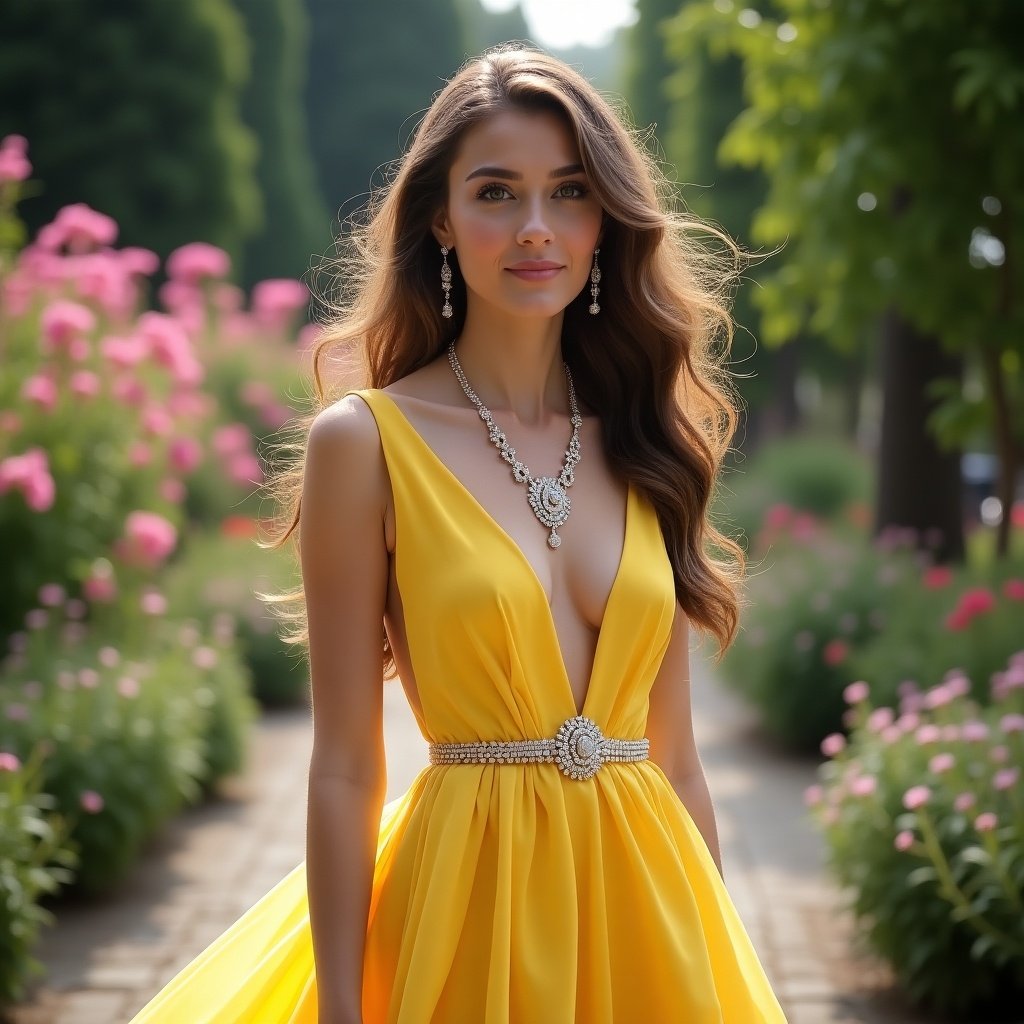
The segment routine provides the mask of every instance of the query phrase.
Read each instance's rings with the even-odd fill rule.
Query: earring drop
[[[589,311],[593,316],[599,313],[600,307],[597,301],[597,297],[599,292],[599,283],[601,279],[601,271],[598,266],[597,259],[599,248],[595,248],[594,253],[594,262],[590,273],[592,301],[589,306]]]
[[[442,316],[446,318],[451,318],[453,314],[453,309],[450,303],[449,296],[451,288],[452,272],[447,260],[447,255],[449,250],[446,246],[442,245],[441,250],[443,258],[443,264],[441,270],[441,274],[442,288],[445,295],[445,299],[442,311]]]

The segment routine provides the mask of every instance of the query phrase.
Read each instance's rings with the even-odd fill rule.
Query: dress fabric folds
[[[570,779],[553,763],[427,765],[382,814],[367,931],[363,986],[363,1024],[634,1024],[649,1021],[695,1024],[785,1024],[785,1017],[702,836],[663,771],[653,760],[605,763],[590,779]],[[654,507],[630,483],[622,554],[602,622],[584,706],[577,710],[543,585],[522,551],[429,446],[386,392],[368,387],[353,392],[369,405],[379,429],[395,502],[397,580],[422,711],[413,708],[423,736],[432,743],[550,738],[569,717],[585,714],[610,738],[637,739],[644,737],[649,695],[669,640],[675,607],[673,577]],[[317,1024],[316,984],[303,861],[182,970],[131,1020],[133,1024]]]

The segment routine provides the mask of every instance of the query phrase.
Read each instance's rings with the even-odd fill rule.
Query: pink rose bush
[[[815,535],[801,540],[776,534],[775,563],[750,581],[750,607],[746,609],[739,637],[723,661],[727,681],[758,707],[765,729],[791,747],[810,752],[818,749],[823,737],[846,729],[849,718],[842,691],[854,680],[870,680],[878,708],[895,705],[903,680],[939,678],[952,666],[958,666],[974,688],[973,696],[984,704],[989,696],[984,684],[1019,646],[1024,618],[1024,566],[1018,557],[991,567],[935,566],[912,530],[889,530],[874,540],[859,534],[823,528]],[[796,521],[788,512],[785,522]]]
[[[0,593],[0,634],[21,627],[38,585],[58,579],[79,597],[106,605],[139,590],[177,552],[171,541],[189,519],[214,523],[229,510],[254,504],[265,472],[257,447],[293,415],[283,397],[302,372],[292,341],[309,300],[304,284],[286,279],[261,282],[247,311],[240,291],[224,280],[232,268],[227,253],[203,242],[182,246],[167,258],[164,309],[146,309],[159,258],[139,247],[117,248],[118,223],[80,202],[67,206],[18,251],[0,251],[0,308],[5,309],[4,367],[0,388],[0,559],[23,567]],[[0,218],[12,219],[21,183],[31,174],[26,140],[15,135],[0,141]],[[91,568],[104,560],[110,570],[98,578]]]
[[[949,671],[941,682],[924,691],[905,680],[897,707],[873,707],[869,684],[861,679],[845,688],[852,726],[847,740],[822,743],[827,758],[804,798],[828,845],[830,866],[850,895],[852,906],[869,944],[891,964],[899,981],[914,1000],[937,1011],[966,1015],[971,1020],[1017,1006],[1024,995],[1024,789],[1024,650],[1019,650],[990,679],[987,705],[970,696],[974,687],[960,670]]]
[[[308,298],[300,282],[268,281],[248,305],[242,291],[224,279],[232,272],[228,253],[201,242],[171,252],[156,308],[151,308],[160,258],[148,249],[118,246],[118,223],[81,202],[66,206],[30,240],[15,215],[23,184],[32,174],[27,140],[13,135],[0,141],[0,297],[4,365],[0,380],[0,560],[11,569],[0,592],[0,906],[0,1006],[16,998],[32,968],[30,948],[46,915],[37,897],[65,885],[98,892],[125,874],[148,835],[223,776],[241,767],[247,728],[256,712],[246,652],[233,616],[206,603],[199,622],[176,580],[191,546],[209,535],[219,540],[221,519],[254,521],[264,469],[259,445],[291,418],[287,396],[298,393],[302,370],[294,342]],[[217,583],[197,561],[189,569],[202,583]],[[263,556],[247,539],[247,567]]]

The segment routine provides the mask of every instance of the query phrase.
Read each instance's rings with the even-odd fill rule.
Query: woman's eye
[[[491,183],[480,189],[477,194],[477,198],[495,201],[495,198],[490,194],[496,191],[508,193],[507,187],[497,183]]]
[[[575,189],[576,193],[573,195],[563,195],[563,198],[581,198],[587,194],[587,189],[580,182],[567,182],[559,186],[558,192],[560,192],[564,189]]]

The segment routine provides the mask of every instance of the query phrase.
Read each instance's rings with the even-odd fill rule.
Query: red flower
[[[948,586],[951,582],[953,578],[952,570],[947,566],[932,566],[925,571],[923,578],[923,585],[929,589],[939,589]]]
[[[831,666],[837,665],[843,662],[849,653],[849,645],[843,640],[838,638],[830,641],[825,646],[823,652],[823,656],[825,663]]]
[[[229,537],[249,538],[257,536],[257,524],[255,520],[245,516],[236,515],[225,517],[221,523],[221,534]]]

